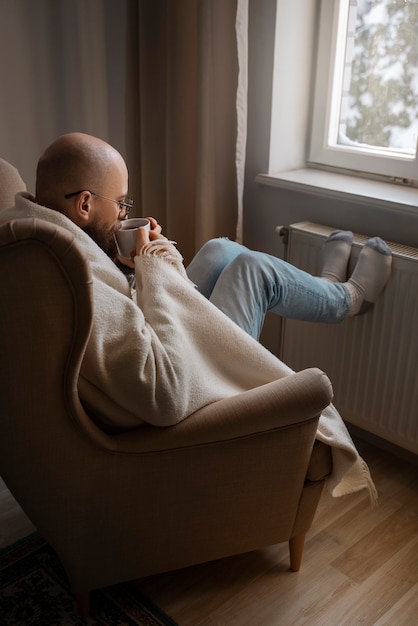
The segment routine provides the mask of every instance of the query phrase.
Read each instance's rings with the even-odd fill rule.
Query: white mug
[[[137,233],[139,227],[144,227],[149,230],[150,228],[150,223],[148,219],[144,218],[132,218],[121,221],[121,227],[114,235],[118,252],[119,255],[124,258],[130,259],[131,252],[136,249]]]

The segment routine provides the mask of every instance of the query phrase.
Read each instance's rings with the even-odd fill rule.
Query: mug
[[[118,252],[121,257],[129,259],[131,258],[131,252],[136,249],[137,233],[139,227],[144,227],[150,230],[150,223],[148,219],[144,218],[132,218],[121,221],[121,228],[114,233],[115,240]]]

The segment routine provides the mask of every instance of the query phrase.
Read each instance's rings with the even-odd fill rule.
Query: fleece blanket
[[[83,402],[101,417],[103,428],[132,429],[146,422],[162,427],[175,424],[210,403],[289,375],[293,371],[241,329],[199,293],[188,279],[179,253],[171,243],[147,245],[135,259],[136,293],[133,295],[125,276],[90,237],[62,214],[36,204],[31,194],[21,193],[16,196],[16,206],[1,212],[0,221],[25,217],[34,217],[51,222],[71,232],[86,254],[92,270],[94,309],[93,327],[81,367],[79,389]],[[378,496],[366,463],[359,455],[338,411],[331,405],[321,414],[316,437],[331,446],[333,458],[333,472],[326,483],[332,496],[340,496],[367,488],[373,503]]]

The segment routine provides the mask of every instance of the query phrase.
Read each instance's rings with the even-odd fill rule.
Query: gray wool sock
[[[334,231],[326,240],[323,247],[323,266],[321,274],[321,278],[333,282],[345,282],[347,278],[347,267],[350,256],[353,239],[353,233],[350,231]]]
[[[364,312],[369,309],[372,304],[376,302],[378,296],[385,286],[390,276],[392,260],[392,251],[384,241],[378,237],[374,237],[366,242],[361,251],[358,261],[351,277],[345,284],[350,294],[352,300],[352,304],[348,314],[351,316]]]

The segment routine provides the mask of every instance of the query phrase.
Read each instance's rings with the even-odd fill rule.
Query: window
[[[322,0],[319,27],[314,99],[309,164],[315,166],[350,170],[418,187],[418,0]]]

